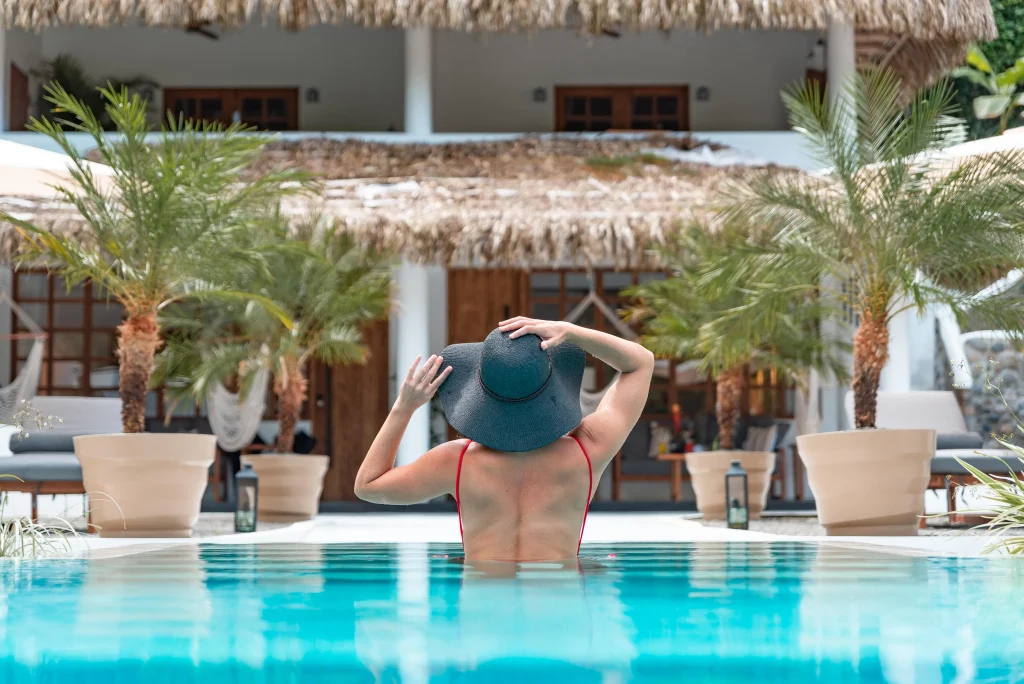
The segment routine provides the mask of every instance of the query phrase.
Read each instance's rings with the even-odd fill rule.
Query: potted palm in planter
[[[265,270],[244,269],[234,287],[260,297],[250,302],[220,302],[198,320],[189,315],[167,318],[168,326],[178,332],[170,336],[161,360],[161,376],[182,378],[178,385],[199,400],[206,396],[212,383],[232,378],[245,392],[257,369],[268,368],[273,376],[279,430],[274,452],[243,457],[244,463],[251,463],[260,480],[258,518],[265,521],[294,521],[307,519],[316,514],[329,459],[322,455],[292,454],[296,428],[307,393],[306,369],[311,358],[329,365],[364,362],[367,352],[362,339],[362,326],[389,316],[392,301],[391,258],[364,246],[318,217],[290,225],[279,213],[270,213],[254,230],[254,243],[265,255]],[[268,312],[261,302],[271,302],[285,317]]]
[[[763,286],[785,271],[819,274],[822,282],[808,286],[849,312],[857,321],[853,342],[853,384],[856,430],[798,437],[798,449],[807,468],[820,520],[830,534],[916,534],[937,435],[931,430],[875,430],[876,406],[882,371],[889,357],[889,320],[903,311],[945,306],[958,316],[1006,330],[1021,331],[1022,302],[971,296],[987,277],[1020,264],[1024,247],[1019,219],[1024,195],[1024,158],[1016,151],[963,159],[954,164],[934,153],[961,136],[950,85],[942,82],[913,96],[908,106],[898,78],[889,71],[862,72],[831,105],[814,84],[784,94],[792,125],[831,168],[829,174],[817,177],[764,173],[738,189],[728,202],[727,216],[765,226],[767,237],[719,262],[714,277],[723,290],[743,286],[748,290],[745,314],[770,319],[796,292]]]
[[[673,277],[636,286],[626,293],[635,299],[627,317],[644,324],[641,342],[658,356],[674,362],[680,359],[700,359],[702,368],[716,380],[716,418],[719,426],[718,449],[687,454],[686,464],[692,479],[699,509],[706,519],[726,518],[725,473],[732,460],[739,460],[748,474],[748,498],[750,515],[757,518],[765,506],[776,456],[769,450],[745,451],[735,441],[737,424],[740,418],[750,372],[770,368],[781,378],[803,387],[811,370],[843,380],[846,376],[843,341],[817,331],[819,320],[833,312],[808,292],[791,298],[772,326],[751,325],[749,319],[733,313],[742,310],[746,295],[744,288],[721,290],[708,277],[709,270],[725,256],[746,245],[755,235],[745,224],[731,223],[715,227],[692,225],[675,236],[660,254]],[[800,288],[810,282],[806,274],[795,271],[778,272],[772,286],[781,289]]]
[[[170,303],[192,296],[207,300],[220,296],[235,298],[218,280],[221,273],[247,263],[258,269],[258,255],[244,251],[234,239],[268,202],[277,200],[306,177],[294,171],[275,171],[244,185],[238,175],[255,160],[268,139],[246,133],[244,128],[169,121],[154,145],[148,142],[147,103],[124,90],[102,89],[107,114],[120,135],[107,139],[92,109],[56,85],[47,88],[48,98],[60,116],[31,122],[30,129],[53,139],[68,156],[75,186],[57,189],[59,197],[76,208],[84,221],[80,236],[70,237],[50,232],[10,216],[2,217],[20,229],[28,241],[26,258],[48,259],[71,286],[87,279],[124,306],[125,317],[118,329],[117,346],[123,434],[75,437],[75,451],[82,465],[84,486],[91,498],[93,520],[104,536],[189,536],[197,515],[216,447],[213,436],[190,434],[146,434],[146,398],[162,333],[157,313]],[[84,158],[68,140],[64,130],[85,131],[93,136],[100,159],[112,169],[109,186],[101,185]]]

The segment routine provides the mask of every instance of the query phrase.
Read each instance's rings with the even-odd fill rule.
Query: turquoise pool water
[[[803,543],[585,546],[581,566],[544,565],[463,567],[457,548],[440,545],[343,545],[177,546],[124,557],[0,563],[0,682],[122,683],[487,682],[835,682],[955,683],[1024,681],[1024,564],[1006,559],[911,557]]]

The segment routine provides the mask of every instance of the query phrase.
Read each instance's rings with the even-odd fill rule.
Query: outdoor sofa
[[[32,498],[32,519],[37,520],[39,495],[62,495],[84,494],[81,466],[74,452],[73,438],[78,435],[121,433],[121,403],[120,398],[40,396],[32,400],[33,407],[44,414],[60,418],[62,422],[54,422],[53,429],[27,429],[28,436],[19,439],[16,430],[9,427],[4,429],[0,447],[0,491],[29,493]]]

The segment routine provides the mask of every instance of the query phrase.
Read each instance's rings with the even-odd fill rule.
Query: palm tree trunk
[[[131,315],[118,327],[119,391],[122,402],[122,427],[125,433],[145,432],[146,401],[150,380],[154,367],[154,358],[160,343],[160,333],[155,311],[137,315]]]
[[[281,371],[275,379],[274,389],[278,399],[278,410],[279,432],[276,448],[279,453],[290,453],[294,447],[295,429],[300,416],[302,404],[306,397],[308,383],[302,372],[298,358],[288,356],[281,359]]]
[[[877,395],[880,383],[880,376],[888,358],[889,335],[886,318],[877,319],[864,316],[854,336],[853,349],[853,385],[856,428],[874,428],[876,424]]]
[[[746,374],[744,367],[740,366],[725,371],[716,377],[716,417],[719,427],[719,447],[726,450],[734,448],[734,431],[742,410],[742,398],[745,385]]]

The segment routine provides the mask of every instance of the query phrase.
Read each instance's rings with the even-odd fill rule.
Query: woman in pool
[[[368,502],[403,505],[423,502],[450,493],[457,501],[465,554],[468,560],[529,561],[564,560],[578,556],[588,506],[601,476],[639,418],[647,400],[654,361],[650,352],[637,344],[604,333],[566,323],[517,317],[503,322],[481,343],[452,345],[420,366],[418,358],[409,370],[393,408],[369,450],[356,477],[355,494]],[[440,444],[409,465],[394,467],[397,450],[413,411],[427,403],[438,390],[447,420],[465,439]],[[619,372],[594,413],[583,418],[579,396],[587,352]]]

